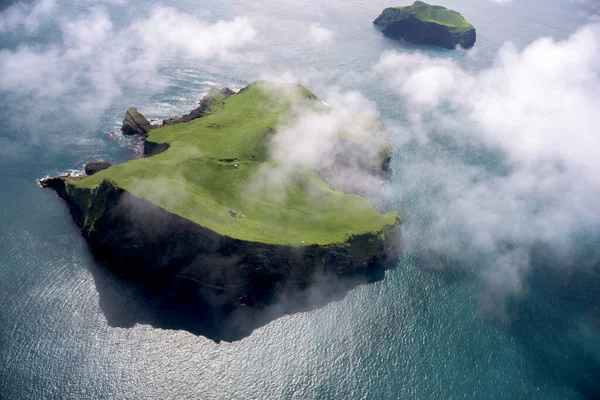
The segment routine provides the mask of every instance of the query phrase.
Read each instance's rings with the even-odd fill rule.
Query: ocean
[[[513,198],[503,197],[506,180],[516,171],[539,172],[541,167],[507,162],[508,154],[521,154],[522,147],[486,146],[493,136],[470,140],[443,132],[467,129],[464,125],[438,125],[447,118],[457,120],[468,97],[455,76],[478,80],[470,88],[482,91],[502,63],[497,55],[510,41],[515,55],[526,51],[540,36],[563,42],[582,27],[594,23],[600,10],[594,2],[523,0],[500,2],[484,0],[439,0],[443,5],[461,12],[477,29],[478,39],[473,52],[451,51],[407,44],[384,37],[371,23],[385,7],[409,2],[315,0],[250,2],[238,0],[92,1],[40,1],[7,6],[0,11],[0,221],[0,399],[459,399],[600,399],[600,225],[587,204],[594,204],[596,191],[559,191],[568,204],[544,205],[547,186],[518,190]],[[387,207],[404,215],[404,255],[383,281],[355,288],[342,299],[318,309],[277,318],[239,341],[218,343],[183,329],[168,329],[177,317],[155,304],[152,294],[111,274],[95,260],[63,201],[53,192],[37,186],[35,179],[82,167],[87,160],[102,158],[118,164],[134,157],[126,138],[108,133],[118,130],[127,108],[132,105],[153,119],[187,112],[212,87],[240,88],[257,79],[298,80],[323,99],[356,99],[376,109],[390,132],[395,148]],[[449,98],[438,103],[432,100],[440,81],[454,89]],[[428,62],[451,75],[436,74],[431,81],[417,73]],[[477,172],[466,185],[453,177],[456,171]],[[426,111],[413,106],[414,93],[423,94]],[[469,186],[493,190],[493,195],[465,192]],[[510,102],[501,102],[498,109],[511,119]],[[495,86],[494,93],[511,93],[509,83]],[[508,83],[521,70],[502,69]],[[385,56],[398,57],[392,66],[381,66]],[[519,59],[523,67],[535,63],[533,55]],[[402,85],[410,79],[419,79],[418,89]],[[568,60],[549,58],[548,69]],[[527,136],[514,136],[513,142],[528,144]],[[600,69],[586,78],[592,87]],[[539,51],[550,55],[559,43]],[[600,63],[586,59],[582,63],[599,67]],[[392,78],[402,72],[400,84]],[[531,82],[544,77],[533,73]]]

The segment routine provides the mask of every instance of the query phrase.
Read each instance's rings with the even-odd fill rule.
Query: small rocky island
[[[415,1],[412,6],[386,8],[373,23],[378,26],[383,28],[383,33],[391,38],[400,39],[411,43],[429,45],[452,49],[459,45],[466,49],[473,47],[476,40],[476,30],[462,15],[457,12],[441,6],[430,5],[421,1]]]
[[[192,294],[194,301],[228,313],[241,309],[261,309],[283,299],[300,299],[299,294],[320,283],[348,279],[344,290],[361,283],[382,279],[384,270],[394,266],[384,262],[399,255],[401,219],[397,212],[380,213],[362,196],[344,193],[326,180],[322,171],[298,170],[284,182],[265,182],[264,178],[279,167],[270,156],[269,146],[282,123],[291,123],[301,110],[328,114],[332,110],[302,86],[255,82],[236,94],[228,89],[211,91],[194,111],[184,117],[165,119],[161,125],[152,124],[134,108],[127,110],[122,133],[142,136],[144,156],[119,165],[111,165],[106,162],[88,164],[88,175],[69,174],[40,180],[41,186],[52,188],[67,202],[73,217],[98,258],[119,276],[137,281],[162,285],[174,292]],[[350,162],[385,178],[392,149],[386,137],[379,152],[368,155],[340,131],[337,148],[359,149],[335,156],[338,166]],[[270,314],[265,322],[282,314],[314,305],[310,298],[305,305],[289,304]],[[374,140],[386,130],[377,118],[370,127]]]

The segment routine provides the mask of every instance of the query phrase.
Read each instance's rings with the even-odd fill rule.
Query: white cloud
[[[30,34],[35,32],[49,15],[55,10],[56,4],[56,0],[40,0],[34,3],[28,3],[18,2],[8,7],[0,13],[0,33],[4,33],[22,27]]]
[[[85,14],[66,17],[56,15],[48,22],[56,25],[62,33],[62,40],[55,44],[41,45],[22,45],[13,50],[5,49],[0,51],[0,90],[34,106],[37,112],[52,113],[54,104],[49,99],[68,98],[72,103],[74,112],[87,118],[104,110],[121,91],[122,87],[131,85],[151,90],[159,88],[164,81],[158,72],[159,68],[176,58],[189,62],[212,59],[223,61],[233,61],[244,51],[244,47],[254,39],[256,32],[248,19],[241,18],[209,24],[197,18],[166,7],[150,8],[148,17],[136,19],[123,28],[113,25],[108,11],[103,6],[94,6]],[[28,21],[47,0],[41,0],[23,20]]]
[[[580,12],[581,15],[587,19],[592,22],[596,22],[600,20],[600,3],[595,0],[570,0],[571,3],[579,4],[583,7],[583,11]]]
[[[383,146],[389,143],[389,138],[379,118],[375,104],[356,91],[344,92],[332,86],[325,90],[323,101],[299,102],[297,91],[288,90],[291,86],[287,85],[285,93],[299,104],[293,109],[295,118],[291,122],[280,125],[277,134],[272,139],[269,145],[270,155],[276,165],[260,170],[247,189],[283,195],[288,184],[304,174],[308,169],[317,172],[331,185],[348,193],[359,193],[384,208],[388,188],[381,175],[381,162],[378,156]],[[277,95],[281,95],[281,89],[278,85]]]
[[[342,93],[332,88],[326,95],[325,100],[328,112],[316,111],[310,108],[297,110],[298,118],[291,124],[283,127],[277,136],[273,139],[272,154],[273,158],[281,164],[287,165],[293,170],[304,168],[319,170],[330,168],[334,161],[332,156],[335,152],[335,141],[339,132],[343,131],[349,139],[367,146],[372,143],[367,138],[370,133],[365,130],[362,123],[377,118],[375,105],[369,101],[357,92],[350,92]],[[375,154],[377,149],[372,150]]]
[[[591,151],[589,130],[600,117],[592,111],[600,104],[594,90],[598,89],[597,77],[600,66],[598,29],[589,27],[580,31],[564,42],[555,42],[547,38],[538,40],[520,53],[510,44],[505,45],[498,54],[495,66],[475,76],[463,71],[453,61],[429,58],[421,54],[404,55],[389,52],[382,57],[375,70],[391,81],[398,94],[408,98],[412,104],[430,111],[444,103],[467,113],[470,121],[476,124],[478,138],[483,139],[488,147],[501,147],[516,161],[524,163],[532,159],[558,157],[570,163],[594,164],[600,168],[600,161]],[[568,150],[559,145],[570,139],[579,139],[570,141]],[[566,140],[567,132],[572,135]]]
[[[202,59],[217,57],[221,59],[228,59],[235,58],[234,50],[238,49],[255,38],[256,32],[247,18],[237,18],[231,21],[222,21],[209,25],[194,17],[183,14],[173,9],[164,7],[155,7],[149,19],[138,21],[134,26],[135,34],[143,41],[143,45],[149,48],[148,55],[158,57],[164,54],[171,55],[182,55],[193,58]]]
[[[404,166],[402,173],[412,177],[404,188],[407,194],[420,191],[429,184],[434,194],[424,205],[433,221],[420,245],[426,250],[456,254],[467,249],[484,253],[489,265],[484,273],[485,281],[507,296],[524,291],[522,281],[529,271],[530,262],[523,250],[541,244],[547,245],[558,254],[568,254],[574,243],[574,235],[583,227],[600,227],[600,215],[597,211],[600,197],[600,137],[597,133],[600,115],[600,27],[591,25],[573,34],[568,40],[557,42],[547,38],[538,39],[521,52],[508,43],[499,51],[493,66],[475,74],[461,69],[454,61],[429,57],[422,54],[384,53],[373,70],[381,77],[406,107],[408,122],[399,129],[417,142],[422,151],[436,146],[436,138],[445,137],[463,151],[475,148],[489,159],[500,158],[500,163],[466,161],[443,151],[428,154],[432,159],[414,158]]]
[[[309,36],[312,42],[318,44],[327,44],[333,42],[334,35],[332,31],[322,26],[318,23],[309,25]]]

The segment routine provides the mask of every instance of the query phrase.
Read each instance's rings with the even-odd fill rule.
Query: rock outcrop
[[[123,134],[128,135],[140,135],[144,136],[148,134],[149,131],[158,127],[158,126],[151,124],[149,120],[140,113],[138,111],[135,107],[131,107],[127,110],[125,118],[123,122],[122,130]]]
[[[84,165],[84,170],[86,175],[90,176],[95,174],[110,167],[111,163],[107,161],[90,161]]]
[[[387,8],[382,13],[373,23],[383,28],[383,33],[392,38],[404,40],[412,43],[429,45],[452,49],[458,46],[465,48],[472,48],[476,41],[476,29],[463,18],[459,13],[440,6],[432,6],[421,1],[416,1],[412,6]]]
[[[163,120],[163,126],[171,126],[176,124],[185,123],[205,116],[211,113],[214,107],[222,106],[224,100],[231,96],[237,94],[228,88],[224,88],[221,90],[213,89],[199,101],[199,107],[193,110],[189,113],[180,117],[174,117]]]

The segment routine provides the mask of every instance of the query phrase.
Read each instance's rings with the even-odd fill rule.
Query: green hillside
[[[378,19],[382,21],[391,20],[395,20],[405,18],[411,15],[425,22],[435,23],[455,29],[462,32],[474,29],[472,25],[466,21],[464,17],[459,13],[441,6],[431,5],[421,1],[415,1],[413,5],[409,6],[401,6],[386,8]]]
[[[247,90],[224,100],[215,92],[211,115],[190,122],[153,130],[146,140],[156,143],[168,143],[169,149],[159,154],[114,166],[81,180],[69,180],[67,186],[94,191],[104,180],[110,180],[114,185],[169,211],[228,237],[255,242],[297,246],[337,244],[343,243],[351,236],[370,232],[380,234],[399,221],[398,213],[379,214],[363,197],[342,193],[331,188],[313,171],[299,171],[283,184],[266,184],[262,178],[276,170],[277,166],[268,156],[268,143],[280,123],[293,118],[292,107],[299,102],[315,102],[314,97],[307,89],[294,85],[276,88],[271,84],[261,82],[250,86]],[[289,92],[295,92],[297,96],[289,96]]]

